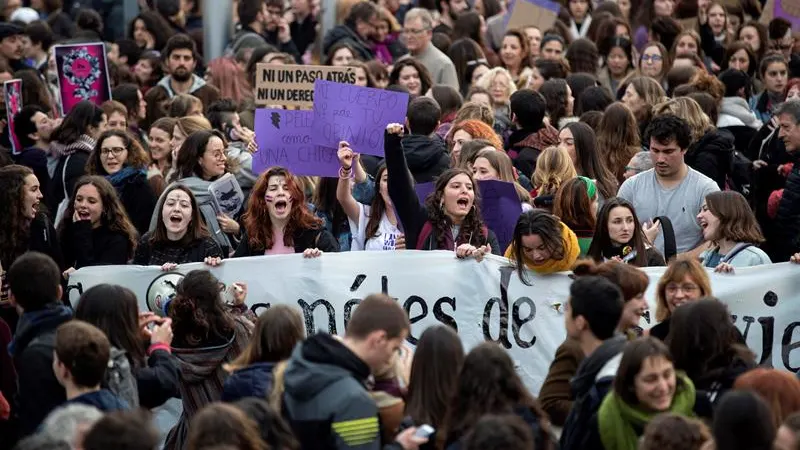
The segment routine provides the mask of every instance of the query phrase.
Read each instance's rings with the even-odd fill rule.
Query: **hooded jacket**
[[[109,390],[105,389],[100,389],[100,390],[83,394],[68,401],[67,403],[78,404],[82,404],[96,407],[99,411],[108,412],[130,409],[129,405]]]
[[[66,401],[65,389],[58,382],[52,370],[53,356],[55,345],[55,330],[62,324],[72,319],[71,309],[57,303],[53,303],[41,310],[23,313],[18,323],[14,338],[7,351],[13,358],[17,372],[18,386],[16,409],[19,419],[20,438],[26,436],[34,432],[39,425],[52,410]]]
[[[196,75],[192,74],[192,84],[188,92],[190,94],[200,99],[204,105],[208,106],[219,100],[220,96],[219,90],[215,87],[207,84],[203,79]],[[163,90],[166,94],[168,98],[172,98],[177,94],[172,88],[170,83],[171,79],[171,75],[167,75],[160,80],[154,87],[149,90],[147,96],[156,95],[155,92],[151,94],[152,91]]]
[[[331,449],[349,449],[372,450],[381,448],[378,408],[365,387],[365,383],[370,374],[368,365],[339,341],[327,334],[316,334],[295,348],[284,373],[284,390],[283,401],[284,413],[300,442],[302,450]]]
[[[539,156],[544,149],[550,146],[558,144],[558,131],[553,127],[549,125],[548,124],[536,131],[524,130],[518,130],[514,132],[509,136],[507,153],[512,160],[515,168],[527,176],[531,178],[536,166],[536,162]]]
[[[228,255],[233,247],[230,239],[226,233],[221,229],[217,218],[217,214],[213,205],[212,196],[208,189],[211,183],[198,177],[194,177],[183,178],[167,187],[164,192],[168,192],[173,184],[179,184],[189,188],[194,195],[199,209],[211,236],[223,251],[223,255]],[[155,208],[152,215],[149,228],[150,233],[154,233],[158,220],[161,220],[161,212],[160,208]],[[160,197],[156,205],[163,204]]]
[[[743,98],[739,97],[724,97],[720,105],[719,117],[717,123],[717,127],[723,128],[737,126],[746,126],[757,130],[763,125],[750,108],[747,101]]]
[[[324,38],[322,50],[324,55],[328,56],[329,50],[336,44],[340,42],[344,42],[354,50],[356,58],[362,61],[368,61],[376,58],[370,45],[366,42],[348,25],[338,25],[327,33]]]
[[[434,181],[439,175],[449,168],[450,160],[443,140],[435,135],[432,137],[420,135],[410,135],[402,138],[402,146],[409,168],[416,183],[426,183]]]
[[[728,176],[731,175],[734,146],[734,137],[729,131],[722,129],[707,131],[699,140],[690,146],[685,156],[685,162],[691,167],[715,181],[721,190],[725,190]]]
[[[251,324],[247,324],[245,319],[235,315],[234,332],[230,339],[222,344],[207,347],[185,348],[172,347],[173,354],[178,360],[180,375],[180,389],[183,406],[183,411],[177,424],[168,434],[164,448],[178,450],[183,449],[186,443],[189,423],[194,414],[205,406],[221,399],[226,373],[222,365],[233,360],[244,350],[248,343]]]
[[[273,370],[276,364],[269,362],[259,362],[237,370],[230,375],[225,382],[222,395],[222,401],[230,403],[249,397],[265,398],[271,393],[274,382]]]

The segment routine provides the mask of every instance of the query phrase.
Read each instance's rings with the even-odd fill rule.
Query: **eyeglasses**
[[[663,60],[662,56],[660,55],[643,55],[641,59],[644,62],[658,62]]]
[[[625,166],[624,171],[634,171],[638,173],[642,172],[642,169],[636,167],[630,166]]]
[[[429,30],[429,28],[425,28],[421,29],[403,29],[402,32],[403,34],[418,35],[425,32]]]
[[[226,159],[226,155],[225,153],[221,151],[217,151],[217,152],[210,153],[210,156],[215,159],[219,160],[223,160]]]
[[[126,151],[127,151],[127,149],[122,147],[111,147],[109,148],[102,148],[100,152],[101,156],[106,157],[106,158],[111,154],[112,154],[116,157],[120,156],[120,155]]]
[[[687,284],[668,284],[666,287],[666,292],[672,294],[676,293],[679,290],[687,294],[691,294],[699,290],[699,287],[695,284],[685,283]]]

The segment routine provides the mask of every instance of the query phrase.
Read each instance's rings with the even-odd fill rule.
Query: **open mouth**
[[[457,204],[459,208],[467,209],[469,204],[469,199],[464,197],[457,199]]]
[[[80,220],[89,220],[90,218],[90,213],[87,211],[78,211],[78,216]]]
[[[284,200],[278,200],[273,204],[275,205],[275,209],[278,214],[282,214],[287,212],[288,210],[288,202]]]
[[[175,224],[179,224],[183,221],[183,217],[179,215],[173,215],[169,217],[169,219],[170,223]]]

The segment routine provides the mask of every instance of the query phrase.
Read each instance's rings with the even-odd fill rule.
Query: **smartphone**
[[[435,430],[432,426],[425,424],[421,426],[420,426],[415,433],[415,437],[422,438],[429,438],[435,431]]]

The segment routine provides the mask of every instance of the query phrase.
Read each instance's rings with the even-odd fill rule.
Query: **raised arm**
[[[417,238],[427,218],[426,209],[420,204],[414,189],[414,185],[401,144],[403,126],[399,124],[389,124],[387,128],[384,144],[388,183],[388,191],[393,204],[396,208],[399,219],[403,226],[406,238],[407,248],[416,250]]]
[[[352,151],[347,142],[340,142],[337,154],[340,162],[341,168],[339,172],[339,177],[336,194],[337,199],[341,205],[348,218],[353,222],[357,224],[359,222],[360,208],[352,194],[351,181],[351,173],[359,171],[360,165],[357,154]],[[360,170],[363,176],[363,169]]]

